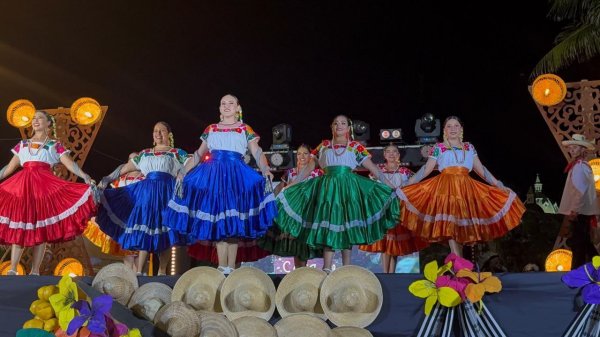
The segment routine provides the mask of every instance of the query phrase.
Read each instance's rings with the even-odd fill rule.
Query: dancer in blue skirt
[[[173,147],[173,136],[170,126],[164,122],[158,122],[154,127],[153,135],[154,147],[140,151],[137,155],[126,164],[120,166],[112,173],[101,181],[100,187],[104,188],[122,174],[138,170],[144,174],[145,178],[137,183],[117,188],[104,190],[101,197],[101,206],[96,219],[102,231],[110,236],[121,245],[123,249],[140,251],[137,266],[137,272],[142,273],[149,252],[155,252],[160,254],[158,275],[165,274],[168,261],[169,248],[174,245],[180,245],[188,243],[183,236],[163,225],[162,214],[174,192],[175,178],[182,168],[188,158],[185,151]]]
[[[194,155],[194,160],[185,165],[184,174],[189,172],[183,180],[181,195],[176,195],[165,212],[163,222],[173,229],[196,240],[216,241],[219,269],[226,273],[235,268],[239,240],[253,240],[264,235],[278,212],[273,193],[265,193],[265,176],[270,184],[272,176],[266,160],[258,143],[259,137],[248,124],[243,123],[241,116],[241,108],[237,98],[231,94],[221,98],[219,110],[221,114],[220,122],[207,127],[201,137],[202,143]],[[263,177],[243,162],[243,157],[248,148],[254,157],[263,175]],[[196,166],[208,151],[209,159]]]

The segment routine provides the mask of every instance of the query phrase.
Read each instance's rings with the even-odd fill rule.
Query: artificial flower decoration
[[[72,319],[68,326],[67,334],[71,335],[86,324],[88,329],[93,334],[102,334],[103,336],[107,326],[105,317],[109,312],[112,306],[112,297],[108,295],[102,295],[93,299],[91,306],[89,302],[82,300],[76,302],[71,306],[79,311],[79,316]]]
[[[72,280],[70,276],[66,275],[61,278],[58,284],[59,292],[60,293],[49,296],[49,300],[58,318],[60,329],[67,331],[69,323],[75,316],[75,309],[71,307],[79,299],[77,285]]]
[[[600,260],[600,256],[595,256],[591,263],[587,263],[576,269],[569,272],[562,276],[563,283],[572,288],[578,288],[582,287],[582,295],[583,301],[589,304],[600,304]]]
[[[409,291],[415,296],[421,298],[425,298],[425,314],[429,315],[432,309],[437,302],[446,307],[453,307],[461,303],[461,298],[458,292],[453,288],[444,286],[440,287],[436,286],[436,281],[438,277],[451,268],[451,263],[445,265],[439,268],[438,267],[437,261],[432,261],[425,266],[424,271],[425,280],[419,280],[412,283],[409,287]]]
[[[448,264],[450,261],[452,264],[452,269],[455,273],[463,269],[472,270],[473,270],[474,266],[474,264],[470,261],[459,256],[454,253],[450,253],[446,258],[444,262],[444,263]]]
[[[449,287],[455,290],[460,296],[463,301],[466,297],[465,289],[470,283],[468,280],[447,275],[440,275],[435,282],[435,283],[438,288],[443,287]]]
[[[500,280],[489,272],[475,272],[466,269],[462,269],[457,272],[456,276],[463,280],[467,279],[474,283],[468,283],[465,288],[465,295],[473,304],[481,300],[486,292],[491,293],[496,293],[501,291],[502,285]]]
[[[139,329],[136,328],[131,330],[126,334],[119,337],[142,337],[141,333]]]

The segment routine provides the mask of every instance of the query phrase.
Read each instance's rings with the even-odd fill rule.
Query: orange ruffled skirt
[[[470,177],[468,168],[457,166],[445,168],[442,173],[434,177],[398,190],[398,195],[402,202],[402,225],[418,236],[430,242],[443,241],[453,239],[460,243],[472,243],[492,240],[503,236],[509,231],[520,224],[525,207],[513,191],[507,192],[502,189],[482,183]]]
[[[105,254],[119,256],[135,255],[138,253],[136,252],[122,249],[120,245],[109,236],[103,232],[93,218],[91,218],[83,234],[88,240],[96,246],[100,248],[101,252]]]
[[[427,247],[430,243],[416,236],[406,228],[398,223],[395,227],[387,231],[386,235],[380,240],[370,245],[359,245],[359,249],[364,251],[376,253],[383,253],[392,256],[401,256],[411,254],[419,251]]]

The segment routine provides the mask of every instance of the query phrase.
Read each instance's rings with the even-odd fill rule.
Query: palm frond
[[[552,19],[556,21],[574,20],[577,21],[583,18],[591,9],[600,5],[600,0],[551,0],[551,6],[549,10],[548,16]]]
[[[560,42],[553,47],[535,66],[531,75],[532,78],[543,73],[552,73],[569,65],[575,61],[582,62],[600,54],[600,32],[596,26],[588,24],[582,24],[578,26],[568,26],[559,36],[561,37]]]

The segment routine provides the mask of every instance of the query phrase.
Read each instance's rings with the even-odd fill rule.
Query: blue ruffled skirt
[[[220,150],[211,152],[211,158],[195,168],[187,174],[183,182],[183,198],[176,196],[170,201],[163,217],[163,223],[171,228],[196,240],[220,241],[229,238],[238,238],[253,239],[263,236],[272,224],[273,220],[277,213],[277,207],[273,193],[265,194],[265,180],[261,175],[245,164],[240,153]]]
[[[175,178],[166,172],[150,172],[142,181],[123,187],[105,190],[101,196],[101,205],[96,220],[102,231],[111,237],[120,244],[122,248],[129,250],[141,250],[153,252],[160,252],[174,245],[187,245],[186,237],[175,232],[163,224],[162,214],[174,192]]]

